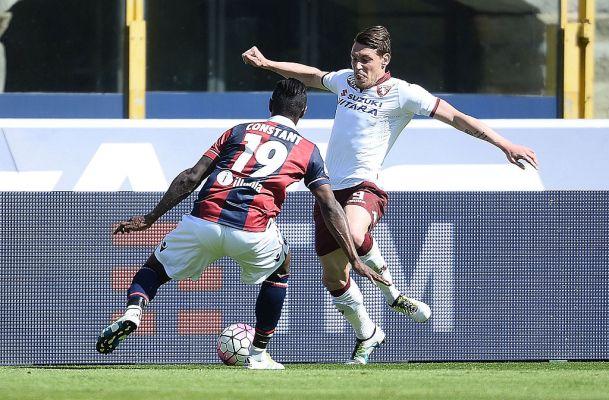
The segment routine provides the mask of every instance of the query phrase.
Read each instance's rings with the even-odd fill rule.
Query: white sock
[[[131,317],[129,318],[135,322],[137,326],[139,326],[141,319],[142,313],[143,311],[141,307],[137,305],[132,305],[128,306],[124,314],[124,316]]]
[[[264,353],[266,349],[261,349],[256,347],[252,345],[250,348],[250,356],[251,356],[258,360],[259,359],[261,359],[262,355],[262,353]]]
[[[360,257],[363,262],[378,273],[382,275],[383,278],[393,283],[393,280],[390,272],[375,240],[373,240],[373,245],[369,252],[365,255]],[[400,294],[399,290],[395,286],[395,284],[388,286],[380,282],[374,281],[375,285],[379,288],[385,297],[388,304],[392,305],[399,296]]]
[[[357,284],[350,277],[350,286],[348,290],[340,296],[336,297],[333,296],[333,302],[337,309],[342,313],[345,318],[351,325],[355,331],[356,337],[360,339],[368,339],[374,334],[375,326],[374,322],[371,320],[363,304],[363,296]]]

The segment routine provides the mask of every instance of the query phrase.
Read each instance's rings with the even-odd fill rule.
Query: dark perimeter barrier
[[[170,119],[175,118],[207,118],[266,119],[268,115],[268,101],[272,92],[147,92],[146,97],[146,118]],[[123,95],[116,93],[0,93],[0,118],[124,118]],[[523,118],[529,119],[556,118],[557,103],[555,96],[502,95],[488,94],[449,94],[436,94],[464,112],[486,119],[506,118],[510,119]],[[334,119],[337,97],[332,93],[310,92],[306,119]]]
[[[545,192],[457,193],[390,193],[390,210],[374,232],[400,289],[429,303],[434,313],[428,324],[417,324],[389,309],[376,288],[358,278],[371,316],[387,332],[387,342],[372,355],[377,362],[467,360],[609,359],[609,270],[609,221],[608,216],[609,192]],[[173,363],[214,363],[216,335],[226,325],[237,322],[254,323],[254,305],[258,287],[240,284],[238,266],[225,258],[209,268],[199,281],[171,282],[160,289],[139,330],[108,357],[95,352],[95,339],[102,328],[123,311],[126,291],[132,277],[154,247],[191,207],[191,199],[185,201],[145,233],[113,237],[110,233],[115,222],[153,208],[161,193],[1,192],[0,197],[0,364]],[[283,362],[342,362],[350,355],[355,336],[334,308],[320,281],[321,268],[313,251],[312,196],[304,192],[289,193],[279,224],[293,251],[292,276],[281,322],[270,348],[276,359]]]

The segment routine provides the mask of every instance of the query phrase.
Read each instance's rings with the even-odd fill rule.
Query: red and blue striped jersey
[[[242,230],[257,232],[266,230],[269,219],[277,217],[286,196],[286,188],[291,184],[304,178],[305,184],[310,190],[330,182],[324,168],[324,162],[316,145],[299,135],[289,120],[284,117],[275,116],[266,121],[240,124],[223,133],[204,155],[213,160],[213,169],[199,193],[191,214],[200,218]]]

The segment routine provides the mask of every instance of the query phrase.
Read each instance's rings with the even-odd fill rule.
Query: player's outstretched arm
[[[126,221],[120,222],[114,231],[113,234],[124,233],[128,233],[132,231],[141,231],[148,228],[159,218],[191,194],[209,174],[212,160],[204,155],[193,167],[183,171],[173,180],[170,186],[154,209],[149,213],[143,216],[135,216]]]
[[[279,62],[270,60],[265,57],[255,45],[242,54],[242,58],[245,63],[252,66],[269,70],[278,74],[286,78],[293,78],[299,80],[306,86],[320,89],[327,90],[322,84],[322,78],[326,73],[316,68],[301,64],[288,62]]]
[[[320,207],[321,212],[328,229],[345,253],[354,271],[360,275],[364,276],[371,280],[375,280],[388,285],[392,284],[375,272],[362,262],[357,254],[356,249],[351,236],[347,220],[344,212],[341,206],[336,200],[329,184],[325,184],[311,190],[315,197]]]
[[[505,154],[509,162],[518,166],[524,170],[525,166],[520,160],[524,160],[537,169],[538,167],[538,161],[535,152],[531,149],[525,146],[512,143],[481,121],[475,118],[460,112],[447,102],[441,99],[434,115],[434,118],[450,125],[476,138],[490,142],[502,150]]]

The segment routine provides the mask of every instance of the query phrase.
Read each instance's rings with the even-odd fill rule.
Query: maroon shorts
[[[379,188],[372,182],[365,181],[356,186],[344,189],[334,191],[334,195],[343,208],[347,205],[355,205],[360,206],[369,212],[372,222],[368,230],[371,231],[384,214],[387,205],[388,197],[386,192]],[[315,202],[314,211],[315,233],[315,248],[318,256],[326,255],[340,247],[328,229],[324,221],[318,204]]]

